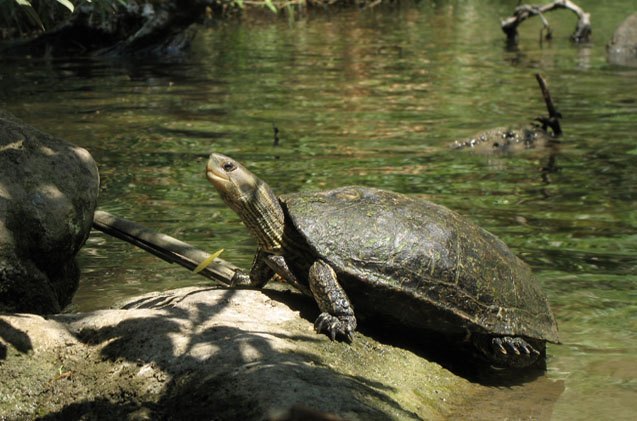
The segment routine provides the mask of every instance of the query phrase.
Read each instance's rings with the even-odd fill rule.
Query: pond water
[[[246,24],[228,23],[199,31],[192,53],[178,60],[151,62],[18,59],[0,64],[0,106],[39,128],[89,149],[99,164],[102,180],[100,207],[211,251],[225,247],[224,258],[240,266],[249,267],[255,244],[233,212],[226,208],[203,176],[206,156],[214,150],[241,160],[279,192],[323,189],[349,184],[373,186],[421,196],[455,209],[502,238],[513,250],[533,267],[547,292],[559,323],[563,344],[548,347],[548,374],[531,385],[504,389],[475,403],[496,418],[500,405],[517,405],[520,419],[529,419],[525,407],[546,406],[539,419],[634,419],[637,406],[637,69],[608,66],[603,48],[615,28],[637,5],[631,1],[585,1],[577,2],[592,14],[593,42],[575,47],[567,40],[576,23],[574,16],[564,11],[547,15],[555,30],[552,42],[538,43],[539,21],[523,23],[517,49],[507,49],[498,19],[511,14],[513,1],[442,1],[364,11],[337,11],[290,22],[284,19]],[[100,233],[93,233],[79,258],[84,275],[70,312],[106,308],[123,298],[154,290],[206,284],[210,282]],[[523,124],[546,112],[534,75],[538,71],[546,77],[563,119],[564,136],[558,150],[537,149],[507,156],[487,156],[449,150],[449,142],[493,127]],[[546,180],[540,170],[552,159],[557,168]],[[279,128],[280,146],[273,147],[273,126]]]

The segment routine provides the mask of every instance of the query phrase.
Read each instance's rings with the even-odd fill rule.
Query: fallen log
[[[130,243],[170,263],[176,263],[193,271],[201,262],[210,257],[210,254],[191,245],[167,235],[154,231],[139,224],[116,216],[104,211],[97,210],[94,215],[93,228],[112,236]],[[215,260],[197,274],[231,286],[241,285],[247,276],[236,266],[217,257]]]
[[[586,13],[583,9],[573,2],[568,0],[558,0],[544,5],[534,5],[524,4],[516,7],[512,16],[502,20],[501,27],[507,36],[508,42],[515,42],[518,36],[517,27],[528,18],[535,16],[540,16],[547,32],[547,38],[551,37],[550,25],[543,14],[558,9],[566,9],[571,11],[578,16],[578,20],[575,31],[571,36],[571,40],[578,43],[589,41],[592,30],[591,28],[590,13]]]

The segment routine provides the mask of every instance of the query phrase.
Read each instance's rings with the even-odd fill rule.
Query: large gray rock
[[[0,413],[11,419],[29,419],[38,416],[44,419],[168,419],[261,420],[266,419],[435,420],[466,416],[470,419],[494,419],[494,408],[480,413],[484,401],[498,400],[498,418],[549,419],[553,403],[564,387],[547,380],[538,385],[541,395],[525,398],[527,407],[521,415],[518,400],[508,404],[506,396],[493,396],[498,390],[469,382],[412,351],[383,343],[356,331],[353,344],[332,342],[324,335],[315,335],[311,320],[316,316],[315,303],[299,294],[276,291],[232,290],[209,288],[185,288],[137,298],[119,309],[53,316],[47,320],[33,315],[0,315]]]
[[[633,13],[624,20],[616,30],[611,40],[607,46],[607,55],[609,63],[619,65],[637,67],[637,13]]]
[[[326,336],[315,334],[309,321],[299,317],[299,311],[276,300],[282,297],[301,306],[312,303],[304,297],[274,291],[232,290],[205,288],[186,288],[138,298],[121,309],[55,316],[47,320],[35,315],[0,316],[0,347],[4,342],[6,362],[0,358],[0,412],[10,419],[36,415],[62,419],[93,419],[99,415],[105,419],[145,418],[156,419],[179,419],[256,420],[279,414],[299,406],[352,419],[393,419],[441,418],[446,400],[469,389],[470,383],[454,376],[435,363],[430,363],[411,352],[380,344],[358,333],[352,345],[330,341]]]
[[[71,301],[79,280],[79,273],[75,260],[75,256],[88,237],[97,200],[99,181],[98,171],[95,162],[86,150],[46,134],[22,122],[9,114],[0,111],[0,311],[15,311],[45,314],[58,312]]]

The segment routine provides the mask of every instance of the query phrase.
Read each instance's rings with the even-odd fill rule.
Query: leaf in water
[[[72,12],[74,11],[74,5],[68,0],[57,0],[57,2],[65,7]]]
[[[276,7],[273,3],[272,0],[264,0],[265,4],[272,12],[276,14],[278,11]]]
[[[198,273],[200,272],[213,262],[224,250],[225,249],[221,249],[213,253],[207,258],[202,261],[193,271],[194,273]]]

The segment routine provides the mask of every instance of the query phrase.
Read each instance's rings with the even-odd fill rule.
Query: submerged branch
[[[539,84],[547,109],[548,117],[539,117],[538,119],[543,125],[543,130],[546,130],[547,127],[551,127],[554,137],[560,136],[562,132],[559,120],[562,116],[560,112],[556,108],[546,82],[542,75],[537,72],[535,76]]]
[[[132,221],[117,217],[105,211],[95,211],[93,227],[102,232],[128,242],[170,263],[175,263],[194,271],[199,263],[210,257],[209,253],[196,248],[191,245],[164,234],[156,232]],[[209,265],[198,273],[203,276],[230,285],[235,285],[242,274],[239,268],[224,260],[217,258]]]
[[[517,7],[512,15],[501,22],[501,26],[509,41],[515,41],[517,37],[517,28],[522,22],[531,17],[538,16],[542,18],[545,28],[549,28],[548,22],[543,15],[544,13],[559,9],[566,9],[571,11],[578,16],[578,22],[575,31],[570,38],[575,42],[588,42],[591,32],[590,13],[586,13],[583,9],[573,2],[568,0],[557,0],[541,6],[524,4]]]

